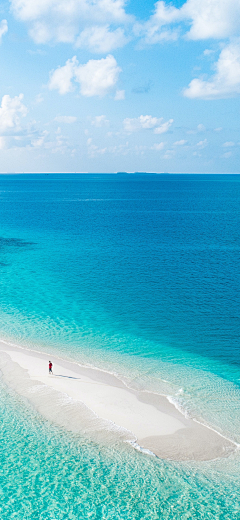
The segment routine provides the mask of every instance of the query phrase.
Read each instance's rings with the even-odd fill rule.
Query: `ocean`
[[[164,394],[182,412],[240,444],[240,352],[239,344],[240,272],[240,175],[173,175],[35,174],[29,175],[0,175],[0,338],[7,342],[44,352],[50,352],[85,365],[97,367],[115,374],[132,388]],[[240,449],[227,458],[206,462],[182,462],[163,460],[140,452],[127,445],[103,446],[81,434],[70,433],[43,419],[30,404],[7,387],[0,377],[1,450],[0,479],[0,517],[37,520],[84,519],[144,520],[163,519],[240,519]]]

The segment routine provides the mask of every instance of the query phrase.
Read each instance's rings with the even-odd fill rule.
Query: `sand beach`
[[[66,429],[74,432],[85,433],[98,440],[120,439],[124,442],[130,442],[134,446],[146,453],[153,454],[161,458],[176,460],[210,460],[220,457],[226,457],[236,448],[235,444],[210,428],[191,419],[186,417],[169,402],[167,397],[148,392],[138,392],[128,387],[117,377],[101,370],[82,366],[74,362],[70,362],[52,355],[34,351],[8,344],[0,341],[0,369],[7,384],[31,403],[43,417]],[[51,358],[53,365],[53,375],[48,375],[48,362]]]

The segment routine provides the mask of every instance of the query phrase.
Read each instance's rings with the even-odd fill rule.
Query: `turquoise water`
[[[15,176],[0,176],[0,337],[33,349],[51,351],[63,357],[106,369],[117,374],[134,388],[153,390],[169,396],[182,411],[214,428],[240,444],[239,297],[239,256],[240,176],[216,176],[166,175],[149,177],[102,175],[49,175]],[[1,389],[1,518],[18,518],[55,519],[114,518],[125,519],[240,518],[239,481],[239,451],[226,460],[204,463],[176,463],[160,460],[137,452],[128,446],[100,447],[84,437],[71,435],[46,422],[27,404],[3,385]]]

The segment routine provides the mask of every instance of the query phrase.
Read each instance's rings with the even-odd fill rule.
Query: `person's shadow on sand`
[[[57,377],[61,377],[65,378],[72,379],[80,380],[82,378],[80,378],[69,376],[58,374],[54,374],[56,378]]]

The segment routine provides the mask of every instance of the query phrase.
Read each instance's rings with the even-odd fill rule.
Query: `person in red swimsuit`
[[[49,374],[53,374],[52,370],[52,366],[53,366],[51,361],[49,361]]]

